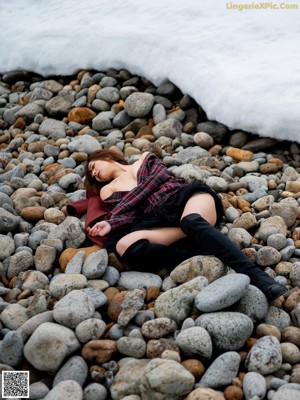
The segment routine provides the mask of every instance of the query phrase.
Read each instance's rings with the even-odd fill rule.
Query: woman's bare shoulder
[[[112,195],[113,192],[115,191],[113,186],[110,184],[108,184],[104,186],[100,189],[100,198],[103,200],[105,200]]]
[[[141,156],[139,160],[140,161],[144,161],[144,160],[147,156],[147,155],[151,153],[148,151],[146,152],[144,152]]]

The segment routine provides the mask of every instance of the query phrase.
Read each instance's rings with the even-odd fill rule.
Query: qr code
[[[29,371],[2,371],[2,397],[7,399],[14,398],[29,398]]]

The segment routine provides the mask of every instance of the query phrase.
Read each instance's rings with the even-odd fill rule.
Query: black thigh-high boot
[[[250,259],[246,256],[243,253],[235,243],[217,229],[213,227],[204,219],[199,214],[193,213],[184,217],[181,222],[181,227],[184,233],[202,247],[206,249],[207,253],[215,256],[220,259],[223,263],[237,272],[249,276],[251,284],[259,288],[266,296],[269,302],[271,302],[287,291],[287,288],[283,285],[277,282],[256,265],[252,263]]]
[[[141,271],[156,272],[164,268],[170,269],[175,267],[185,260],[197,254],[196,252],[189,248],[184,246],[184,244],[179,241],[169,246],[151,243],[146,239],[140,239],[128,247],[121,258],[121,260],[130,266],[130,267]]]

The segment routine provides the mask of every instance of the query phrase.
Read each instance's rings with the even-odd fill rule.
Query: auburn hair
[[[106,149],[97,150],[89,155],[85,166],[85,178],[84,183],[85,189],[93,192],[99,194],[99,191],[103,185],[107,184],[107,182],[103,183],[98,182],[97,180],[93,178],[89,170],[88,166],[91,161],[96,161],[100,160],[111,161],[117,162],[124,165],[129,165],[122,154],[114,150]]]

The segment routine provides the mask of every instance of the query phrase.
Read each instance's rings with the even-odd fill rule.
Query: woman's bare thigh
[[[212,195],[205,193],[199,193],[194,195],[188,200],[186,204],[181,218],[182,218],[190,214],[195,213],[199,214],[212,225],[214,226],[216,222],[217,218],[216,208],[215,201]]]
[[[141,239],[148,239],[150,243],[162,244],[167,246],[185,237],[186,236],[183,232],[179,227],[169,227],[165,228],[160,228],[149,230],[141,230],[130,233],[126,235],[118,241],[117,246],[116,244],[116,249],[119,255],[122,256],[129,246]]]

